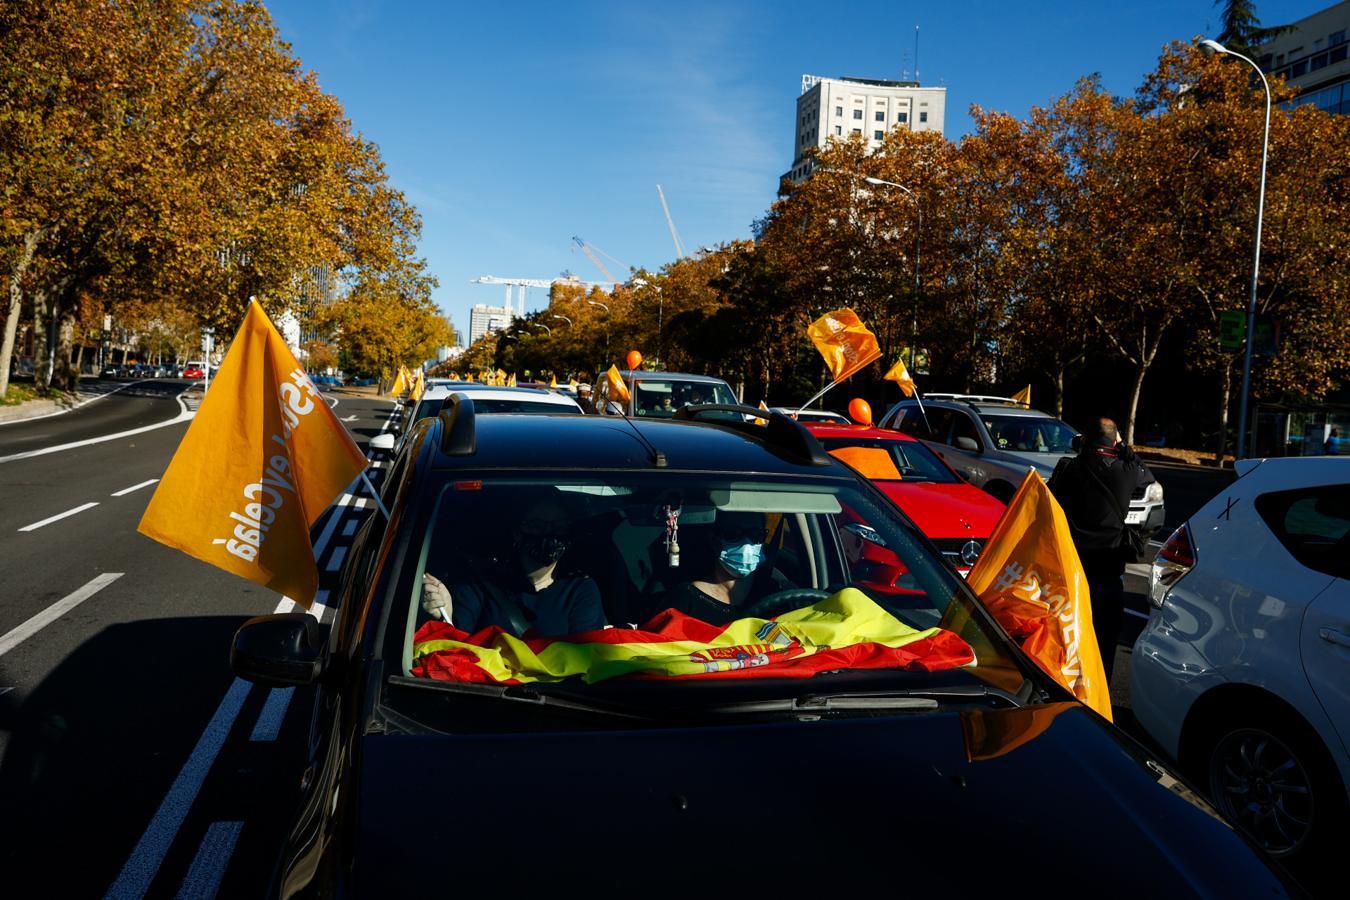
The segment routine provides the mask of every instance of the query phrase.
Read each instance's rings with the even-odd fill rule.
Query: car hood
[[[430,887],[519,893],[536,885],[561,894],[686,894],[708,878],[755,878],[778,888],[883,886],[892,891],[927,886],[961,897],[987,887],[1018,894],[1046,876],[1073,892],[1103,887],[1119,896],[1284,896],[1286,889],[1264,860],[1140,748],[1076,702],[1001,711],[943,711],[833,720],[816,717],[754,725],[449,736],[367,735],[362,745],[354,886],[359,896],[426,896]],[[507,721],[537,723],[539,711],[506,707]]]
[[[929,539],[970,537],[982,540],[988,538],[1006,506],[984,491],[966,483],[944,484],[898,481],[879,481],[873,483],[907,514]]]

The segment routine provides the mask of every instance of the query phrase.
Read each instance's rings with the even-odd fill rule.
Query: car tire
[[[1248,835],[1257,845],[1301,874],[1328,864],[1333,843],[1344,833],[1348,821],[1346,796],[1337,769],[1316,733],[1297,715],[1277,707],[1258,705],[1213,728],[1203,751],[1203,771],[1195,773],[1221,815]]]

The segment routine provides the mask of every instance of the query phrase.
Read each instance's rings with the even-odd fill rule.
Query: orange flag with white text
[[[368,461],[320,394],[258,303],[253,301],[201,405],[166,470],[137,528],[142,534],[203,561],[281,593],[308,607],[317,589],[317,569],[309,532],[311,525],[365,468]]]
[[[826,361],[835,382],[841,382],[880,357],[881,353],[876,337],[861,321],[852,309],[846,308],[825,314],[807,328],[808,336]]]
[[[1093,628],[1087,582],[1064,513],[1039,474],[1031,469],[999,520],[967,580],[986,608],[1032,659],[1083,702],[1109,720],[1113,717],[1102,658]]]

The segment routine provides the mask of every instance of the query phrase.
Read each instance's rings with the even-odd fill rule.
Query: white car
[[[459,394],[473,401],[475,414],[516,413],[582,414],[582,410],[574,400],[551,391],[539,389],[456,384],[443,386],[428,387],[414,407],[409,400],[409,412],[397,429],[405,438],[417,421],[437,414],[446,400],[453,394]],[[373,450],[392,450],[401,443],[394,432],[387,432],[373,438],[369,444]]]
[[[1171,535],[1152,565],[1150,619],[1133,648],[1130,703],[1140,724],[1209,794],[1218,809],[1268,851],[1300,867],[1328,865],[1347,835],[1350,745],[1350,458],[1322,457],[1238,461],[1237,479]]]

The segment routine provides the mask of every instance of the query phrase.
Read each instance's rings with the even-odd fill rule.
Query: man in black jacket
[[[1116,424],[1108,417],[1095,421],[1083,435],[1078,455],[1060,461],[1050,479],[1049,488],[1064,510],[1089,588],[1092,616],[1107,680],[1111,677],[1124,604],[1123,577],[1126,560],[1125,519],[1131,495],[1139,479],[1141,463],[1130,448],[1120,440]]]

